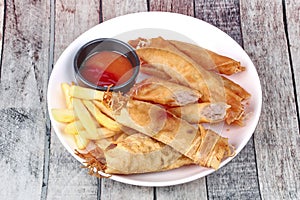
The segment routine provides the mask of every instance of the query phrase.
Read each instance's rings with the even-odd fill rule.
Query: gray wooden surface
[[[27,0],[0,0],[0,171],[1,175],[0,188],[0,199],[147,199],[292,199],[300,199],[300,135],[299,131],[300,75],[300,1],[296,0],[222,0],[218,1],[208,0],[104,0],[100,1],[68,0],[43,0],[39,1]],[[254,135],[243,150],[228,164],[213,174],[186,184],[159,188],[133,186],[106,179],[99,179],[87,175],[85,170],[79,168],[79,164],[64,148],[51,128],[51,124],[46,109],[46,95],[48,80],[53,66],[62,52],[74,39],[87,30],[97,24],[117,16],[140,11],[164,11],[180,13],[198,18],[218,27],[227,33],[241,45],[249,55],[257,68],[263,89],[263,106],[260,120]]]

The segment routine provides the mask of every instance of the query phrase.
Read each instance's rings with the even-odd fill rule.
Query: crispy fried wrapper
[[[89,168],[89,174],[101,177],[109,177],[104,175],[101,175],[97,172],[102,172],[108,174],[132,174],[163,171],[177,168],[182,166],[194,164],[206,167],[217,169],[220,165],[221,161],[232,155],[234,151],[232,147],[228,144],[228,139],[222,137],[210,130],[206,130],[200,125],[196,127],[174,116],[159,106],[144,102],[129,99],[127,102],[123,102],[123,107],[116,111],[113,117],[122,125],[122,131],[112,137],[107,138],[94,141],[94,146],[88,148],[84,151],[75,153],[86,161],[86,168]]]
[[[193,161],[185,156],[176,151],[169,146],[140,133],[135,133],[131,135],[124,134],[123,139],[116,142],[110,139],[103,139],[95,142],[98,145],[87,152],[77,152],[77,155],[86,160],[87,168],[90,168],[90,174],[97,175],[96,171],[108,174],[131,174],[163,171],[177,168],[186,165],[193,164]]]
[[[241,63],[233,59],[216,53],[207,49],[201,47],[197,45],[192,44],[179,41],[171,40],[170,43],[172,44],[181,51],[186,54],[194,60],[199,64],[204,67],[208,70],[211,70],[220,73],[220,74],[231,75],[245,70],[245,67],[241,66]]]
[[[196,45],[183,42],[175,40],[165,40],[161,37],[156,37],[158,38],[144,39],[139,38],[132,43],[136,43],[140,40],[143,40],[142,45],[138,48],[145,48],[145,47],[162,49],[170,51],[182,56],[189,58],[194,61],[198,65],[195,65],[196,67],[214,71],[223,74],[227,75],[231,75],[235,73],[244,71],[246,67],[242,67],[239,62],[227,57],[220,55]],[[237,84],[225,77],[221,76],[223,80],[224,87],[228,88],[238,95],[244,99],[251,97],[249,93]],[[149,70],[150,67],[145,66]],[[146,66],[148,64],[145,62]],[[144,41],[147,40],[147,42]]]
[[[214,101],[218,99],[225,98],[223,83],[220,77],[214,75],[210,72],[201,68],[198,69],[192,61],[187,59],[183,56],[168,50],[155,48],[142,48],[137,50],[137,54],[141,58],[155,67],[159,70],[163,71],[171,77],[172,77],[175,82],[187,87],[189,87],[199,91],[202,95],[201,99],[204,101]],[[219,87],[214,87],[217,85]]]
[[[214,71],[222,74],[231,75],[245,70],[245,67],[241,66],[240,62],[228,57],[221,55],[197,45],[192,44],[184,42],[173,40],[167,40],[169,43],[188,56],[194,60],[199,64],[205,68],[205,69]],[[129,44],[135,48],[142,48],[149,47],[160,48],[164,48],[165,46],[161,44],[161,37],[156,38],[147,39],[143,38],[136,38],[138,39],[128,41]]]
[[[156,78],[152,77],[153,78],[148,78],[137,84],[132,88],[129,95],[133,98],[138,100],[142,100],[159,104],[171,107],[182,106],[193,103],[197,103],[202,96],[200,92],[196,90],[171,82]]]
[[[230,106],[223,102],[218,102],[220,103],[200,103],[190,104],[180,107],[169,108],[168,111],[169,111],[174,114],[178,117],[187,121],[190,123],[194,124],[199,123],[217,123],[225,120],[227,110]]]
[[[194,163],[192,161],[178,152],[174,150],[169,146],[159,142],[153,139],[142,134],[134,134],[129,136],[119,143],[118,143],[116,147],[109,149],[104,152],[107,168],[105,171],[106,173],[115,174],[126,174],[141,173],[163,171],[176,168],[185,165]]]
[[[208,131],[203,128],[198,128],[175,116],[160,106],[145,102],[134,100],[129,100],[126,104],[116,115],[116,121],[123,125],[131,128],[152,138],[173,148],[173,149],[189,158],[196,164],[206,167],[218,168],[222,160],[232,154],[232,150],[229,145],[227,139],[220,136],[212,131]],[[204,157],[208,155],[208,158]]]
[[[160,76],[165,73],[172,81],[199,91],[202,95],[201,100],[204,102],[224,102],[231,106],[228,110],[225,121],[229,124],[235,123],[242,124],[244,115],[244,108],[242,101],[250,97],[249,93],[237,84],[222,76],[207,70],[196,61],[179,49],[169,41],[159,37],[157,38],[153,38],[143,42],[144,45],[140,45],[137,49],[137,53],[143,62],[141,63],[146,63],[146,71],[153,73],[155,68]]]

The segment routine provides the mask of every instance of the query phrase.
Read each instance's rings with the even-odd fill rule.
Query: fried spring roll
[[[200,65],[206,69],[214,71],[222,74],[231,75],[245,70],[245,67],[241,66],[240,62],[228,57],[221,55],[197,45],[192,44],[184,42],[173,40],[166,40],[170,44],[166,44],[161,36],[156,38],[147,39],[143,38],[138,38],[135,40],[131,40],[127,42],[135,48],[142,48],[146,47],[159,48],[175,48],[188,56]]]
[[[104,172],[110,174],[131,174],[153,172],[163,171],[177,168],[189,164],[193,164],[193,161],[168,146],[145,135],[141,134],[133,134],[120,141],[115,144],[111,143],[111,140],[102,140],[96,142],[97,147],[91,150],[87,153],[77,153],[81,158],[85,159],[87,163],[89,168],[94,168],[95,166],[98,171]]]
[[[195,163],[205,167],[212,167],[216,169],[218,168],[222,160],[232,153],[227,139],[222,137],[211,131],[203,131],[204,129],[200,131],[192,125],[181,119],[176,117],[159,106],[152,104],[135,100],[129,100],[126,105],[120,110],[116,116],[116,120],[121,124],[136,130],[146,135],[171,147],[175,150],[189,158]]]
[[[205,68],[205,69],[214,71],[222,74],[231,75],[245,70],[245,67],[241,66],[241,63],[235,60],[225,56],[221,55],[209,50],[196,45],[179,41],[171,40],[170,43],[172,44],[181,51],[190,57],[199,64]]]
[[[143,48],[137,50],[137,54],[144,60],[159,69],[163,71],[171,77],[177,82],[185,86],[190,87],[197,90],[201,92],[203,101],[214,101],[223,97],[223,101],[225,99],[224,92],[224,88],[221,81],[219,77],[211,75],[210,72],[203,69],[198,69],[191,61],[186,59],[180,55],[173,53],[173,52],[161,49],[149,48]]]
[[[182,119],[186,120],[188,122],[193,124],[206,122],[211,123],[216,123],[224,120],[226,115],[226,112],[229,107],[226,103],[220,102],[218,103],[203,103],[191,104],[181,107],[177,107],[168,109],[169,111]]]
[[[187,158],[178,152],[175,151],[170,147],[164,144],[142,134],[135,134],[129,136],[121,142],[117,144],[117,146],[106,151],[105,152],[107,167],[106,173],[120,174],[127,174],[140,173],[151,172],[164,171],[169,169],[173,169],[181,166],[189,164],[193,164],[193,161]],[[114,159],[117,157],[118,159]]]
[[[231,91],[235,94],[239,96],[242,100],[250,98],[251,95],[243,88],[241,86],[225,77],[222,76],[223,82],[225,87]]]
[[[136,40],[132,40],[128,42],[135,48],[147,48],[147,47],[167,50],[182,56],[183,57],[188,58],[192,60],[198,65],[194,65],[199,68],[200,71],[202,71],[202,68],[208,69],[208,66],[220,66],[220,68],[224,68],[223,73],[224,74],[230,75],[234,72],[238,72],[246,70],[245,68],[240,66],[239,62],[227,57],[222,56],[198,46],[191,44],[183,42],[172,40],[164,40],[162,37],[148,39],[140,38]],[[223,83],[225,87],[230,89],[236,94],[245,99],[249,98],[251,96],[248,92],[232,81],[231,81],[225,77],[222,77],[224,83]],[[153,72],[153,67],[148,63],[144,61],[141,66],[149,64],[150,66],[141,67],[144,71]],[[219,70],[216,67],[215,70]],[[216,65],[213,64],[216,63]]]
[[[163,70],[159,69],[156,67],[147,63],[144,60],[144,64],[141,65],[141,72],[142,72],[148,75],[162,79],[172,82],[175,82],[176,84],[176,80],[175,80],[167,74]],[[242,100],[247,99],[251,96],[246,90],[236,83],[232,81],[227,78],[222,76],[222,78],[221,76],[225,88],[229,89],[231,91],[238,96],[241,97]]]
[[[140,57],[148,63],[155,67],[159,70],[163,71],[171,77],[177,82],[181,84],[192,88],[200,91],[202,95],[201,100],[204,102],[225,102],[231,106],[231,108],[227,110],[230,111],[229,119],[225,121],[230,124],[236,121],[241,120],[242,114],[244,109],[241,102],[243,99],[236,94],[228,88],[224,86],[223,80],[221,76],[203,69],[203,68],[195,63],[190,59],[185,56],[167,50],[150,48],[142,48],[137,50],[137,52]]]
[[[161,104],[169,107],[180,106],[186,105],[192,103],[196,103],[200,99],[201,95],[198,91],[178,84],[156,78],[148,78],[137,84],[131,89],[130,94],[132,98],[139,100],[147,101]]]

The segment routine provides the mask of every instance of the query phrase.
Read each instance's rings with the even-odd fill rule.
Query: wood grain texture
[[[102,20],[105,21],[112,18],[130,13],[143,12],[147,11],[147,0],[102,0]]]
[[[56,136],[54,132],[51,133],[49,167],[47,191],[47,199],[97,199],[98,189],[98,182],[96,178],[88,175],[86,170],[80,168],[81,164],[69,154]],[[67,46],[81,34],[90,28],[99,23],[99,12],[100,6],[99,1],[90,1],[87,3],[82,1],[68,0],[55,1],[55,13],[55,21],[54,42],[55,46],[54,51],[54,61],[56,61],[61,53],[62,53]]]
[[[209,199],[232,199],[259,199],[259,184],[257,178],[255,159],[255,154],[252,137],[243,150],[228,164],[206,178]],[[219,28],[232,37],[237,42],[241,45],[244,44],[240,27],[239,5],[239,1],[228,1],[224,0],[220,1],[205,1],[195,0],[195,13],[196,17],[205,21]]]
[[[69,0],[57,0],[55,7],[55,44],[54,61],[55,63],[59,56],[69,45],[72,42],[81,34],[99,23],[100,3],[98,0],[90,0],[88,3],[83,1]]]
[[[49,5],[47,1],[40,2],[30,1],[18,1],[18,2],[7,0],[5,6],[5,27],[1,31],[3,46],[3,53],[1,65],[0,106],[0,164],[1,178],[0,187],[1,199],[39,199],[41,194],[43,175],[44,145],[44,134],[46,131],[46,107],[45,94],[47,83],[48,71],[47,64],[49,41],[49,31],[47,31],[49,26]],[[1,1],[1,10],[3,11],[3,1]],[[1,19],[1,26],[4,24]]]
[[[183,184],[174,186],[164,187],[160,187],[156,189],[156,194],[157,200],[163,200],[168,199],[177,200],[188,199],[199,200],[203,200],[207,199],[207,193],[205,185],[205,178],[202,178],[197,180]]]
[[[290,61],[292,62],[292,66],[294,76],[295,86],[295,92],[300,93],[300,42],[299,37],[300,39],[300,1],[296,0],[291,0],[287,1],[284,1],[286,10],[285,9],[286,17],[286,21],[288,41],[290,50]],[[298,123],[300,122],[299,118],[300,118],[299,114],[300,112],[300,98],[298,95],[297,99],[298,107]]]
[[[27,109],[19,108],[4,108],[6,109],[0,109],[0,164],[1,176],[0,189],[1,199],[39,199],[41,194],[43,171],[42,173],[43,165],[43,155],[44,141],[43,143],[45,129],[44,126],[44,117],[41,109],[31,108]]]
[[[289,60],[288,48],[283,20],[283,9],[281,1],[271,1],[267,2],[262,0],[251,1],[241,1],[241,16],[244,44],[245,49],[253,60],[257,68],[260,77],[263,90],[263,107],[259,124],[255,133],[255,144],[256,156],[261,195],[263,199],[300,199],[300,173],[299,169],[300,161],[300,137],[296,111],[295,96],[293,92],[293,88],[291,68]],[[267,12],[269,17],[265,17]]]
[[[49,177],[48,186],[47,199],[70,199],[74,200],[79,199],[85,199],[90,200],[97,199],[98,187],[98,182],[96,177],[93,177],[88,174],[86,169],[80,168],[83,165],[79,162],[72,156],[67,151],[62,145],[56,135],[53,132],[51,135],[51,151],[50,162]]]
[[[203,20],[217,27],[226,33],[230,36],[238,43],[241,45],[243,44],[241,34],[240,25],[239,4],[239,0],[223,0],[219,1],[209,0],[195,0],[195,17]]]
[[[140,200],[144,200],[153,199],[153,188],[149,187],[145,187],[130,185],[122,183],[109,179],[102,179],[101,184],[101,200],[120,199]]]
[[[4,24],[5,17],[4,14],[4,1],[0,1],[0,62],[1,64],[2,50],[2,40],[4,35],[3,34],[4,26],[3,28]],[[1,79],[1,65],[0,67],[0,81]]]
[[[216,172],[206,177],[207,181],[207,187],[209,199],[260,199],[260,194],[257,175],[256,173],[255,158],[253,147],[254,147],[253,140],[251,139],[242,151],[229,163],[225,166],[220,169]]]
[[[41,102],[44,109],[46,105],[45,99],[46,95],[45,96],[48,76],[48,71],[47,64],[48,60],[49,34],[49,7],[48,2],[37,2],[28,0],[22,2],[6,1],[6,18],[5,31],[3,41],[4,44],[1,71],[1,94],[0,98],[1,106],[6,107],[39,108],[41,108]]]
[[[150,11],[161,11],[178,13],[190,16],[194,16],[194,8],[193,1],[187,0],[150,0]]]

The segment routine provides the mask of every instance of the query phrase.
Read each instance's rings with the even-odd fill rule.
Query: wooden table
[[[0,137],[0,199],[147,199],[300,199],[300,136],[299,132],[300,76],[300,1],[296,0],[281,1],[277,0],[226,0],[214,1],[196,0],[192,1],[184,0],[104,0],[100,1],[68,0],[30,0],[19,1],[9,0],[0,0],[0,7]],[[254,135],[243,150],[227,165],[211,175],[185,184],[167,187],[141,187],[124,184],[108,179],[98,179],[87,174],[85,169],[80,169],[79,164],[64,148],[52,130],[47,110],[46,94],[49,77],[54,64],[64,49],[80,34],[97,24],[117,16],[140,11],[164,11],[180,13],[198,18],[218,27],[227,33],[241,45],[249,55],[257,68],[263,89],[263,106],[260,120]]]

